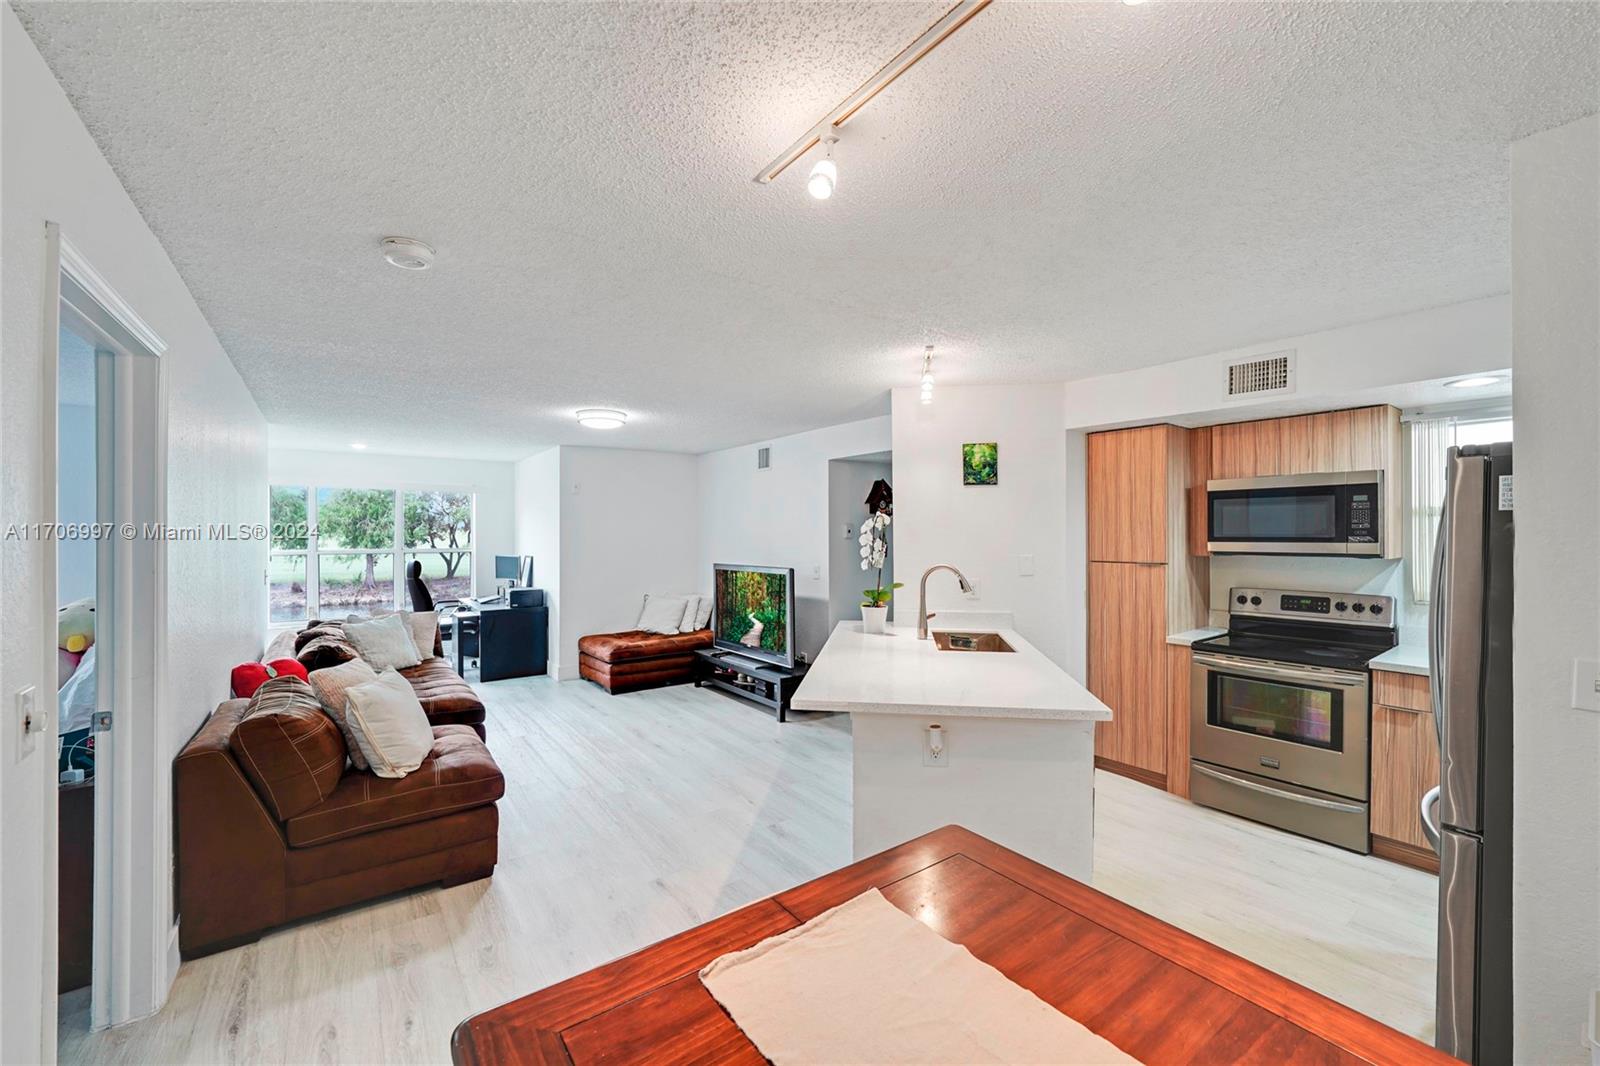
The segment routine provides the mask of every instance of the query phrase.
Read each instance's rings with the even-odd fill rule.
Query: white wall
[[[879,417],[699,455],[699,550],[694,589],[708,593],[713,562],[794,567],[796,574],[796,652],[813,659],[829,633],[829,460],[886,451],[891,445],[890,418]],[[771,466],[764,471],[756,468],[756,450],[763,445],[771,447]],[[898,527],[899,485],[895,485]]]
[[[1600,988],[1600,715],[1572,709],[1570,683],[1574,658],[1600,658],[1600,434],[1595,413],[1600,390],[1597,246],[1600,240],[1600,120],[1592,116],[1514,143],[1511,170],[1516,512],[1514,670],[1514,859],[1513,914],[1514,1054],[1518,1062],[1580,1062],[1590,1057],[1580,1038],[1593,988]]]
[[[45,221],[53,221],[168,345],[168,519],[173,524],[266,522],[265,421],[182,280],[102,156],[8,5],[0,14],[0,119],[6,135],[0,188],[0,301],[6,310],[0,330],[4,367],[0,397],[0,514],[6,523],[39,521],[52,505],[55,487],[42,476],[43,444],[52,434],[53,405],[43,404]],[[53,868],[55,830],[53,716],[45,715],[49,730],[24,757],[16,730],[8,725],[0,742],[0,897],[0,1060],[29,1062],[54,1054],[54,986],[43,977],[55,954],[55,902],[44,893],[46,870]],[[150,724],[160,750],[175,752],[227,692],[230,666],[260,653],[264,637],[266,548],[262,542],[171,542],[168,547],[168,644],[168,701]],[[0,690],[9,716],[13,692],[30,684],[47,697],[54,688],[54,635],[40,632],[35,613],[53,591],[50,558],[40,541],[0,540],[0,636]],[[152,844],[158,870],[169,866],[170,836],[161,833]],[[170,765],[163,763],[153,786],[162,797],[170,791]],[[163,897],[149,910],[170,916],[172,903]],[[135,1014],[155,1009],[152,1002],[132,1004]]]
[[[893,471],[889,461],[833,460],[829,463],[829,499],[828,560],[830,617],[829,630],[841,620],[859,619],[864,590],[873,586],[879,575],[876,571],[863,571],[860,567],[859,535],[862,521],[867,515],[865,500],[877,479],[893,482]],[[894,524],[890,523],[887,540],[889,547],[882,575],[884,586],[891,587],[894,580]],[[890,620],[897,617],[891,600]]]
[[[560,447],[560,626],[552,643],[559,648],[560,680],[577,677],[577,641],[581,635],[630,629],[636,623],[645,594],[709,593],[709,573],[698,568],[699,534],[697,457],[677,453],[582,447]]]
[[[494,554],[515,554],[514,501],[514,464],[510,462],[395,455],[368,452],[300,450],[289,446],[293,438],[275,428],[270,432],[267,459],[269,483],[276,485],[471,492],[476,497],[473,561],[475,593],[490,594],[495,589]]]
[[[898,570],[902,581],[905,618],[914,620],[918,581],[928,565],[951,563],[978,585],[978,599],[964,598],[951,574],[935,574],[928,583],[928,608],[1012,610],[1017,630],[1065,670],[1078,659],[1069,639],[1067,539],[1067,446],[1062,422],[1060,386],[1023,386],[940,387],[933,404],[921,405],[916,387],[893,390],[892,409]],[[962,485],[962,443],[991,441],[998,443],[998,485]],[[1022,555],[1032,555],[1032,576],[1020,574]],[[1082,572],[1082,555],[1072,565]]]
[[[1401,386],[1482,371],[1502,370],[1510,365],[1510,298],[1497,296],[1385,318],[1302,336],[1275,339],[1247,347],[1121,373],[1069,382],[1065,386],[1064,424],[1069,427],[1100,427],[1170,421],[1189,426],[1264,417],[1289,411],[1312,411],[1388,401]],[[1243,405],[1227,401],[1225,367],[1233,361],[1291,349],[1296,351],[1297,391],[1283,400]]]
[[[515,463],[514,471],[514,514],[515,554],[533,556],[535,567],[535,586],[544,589],[548,611],[549,656],[548,667],[550,676],[562,677],[562,661],[559,635],[561,599],[560,534],[560,505],[561,499],[560,448],[553,447]]]
[[[96,413],[93,407],[80,404],[61,404],[58,409],[58,522],[91,524],[97,521],[96,440]],[[93,540],[86,538],[61,540],[59,547],[57,601],[61,605],[96,596],[97,548]]]

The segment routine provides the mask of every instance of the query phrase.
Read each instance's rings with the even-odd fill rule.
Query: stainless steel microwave
[[[1208,550],[1217,553],[1382,556],[1382,471],[1304,474],[1207,481],[1207,508]]]

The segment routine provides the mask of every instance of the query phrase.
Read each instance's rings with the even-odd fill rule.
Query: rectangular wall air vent
[[[770,447],[763,446],[757,449],[757,469],[764,470],[770,468]]]
[[[1227,397],[1231,398],[1242,397],[1254,397],[1266,394],[1293,392],[1294,386],[1294,350],[1266,355],[1228,365]]]

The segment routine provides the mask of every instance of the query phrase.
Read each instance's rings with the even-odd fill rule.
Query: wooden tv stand
[[[695,653],[698,659],[694,687],[711,686],[776,710],[778,722],[785,722],[791,698],[808,669],[807,663],[798,663],[791,669],[743,657],[737,653],[718,649],[698,649]]]

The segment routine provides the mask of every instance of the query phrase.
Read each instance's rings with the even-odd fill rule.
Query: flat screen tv
[[[712,629],[715,647],[749,658],[764,660],[788,668],[794,667],[794,572],[792,568],[722,564],[714,564]]]

